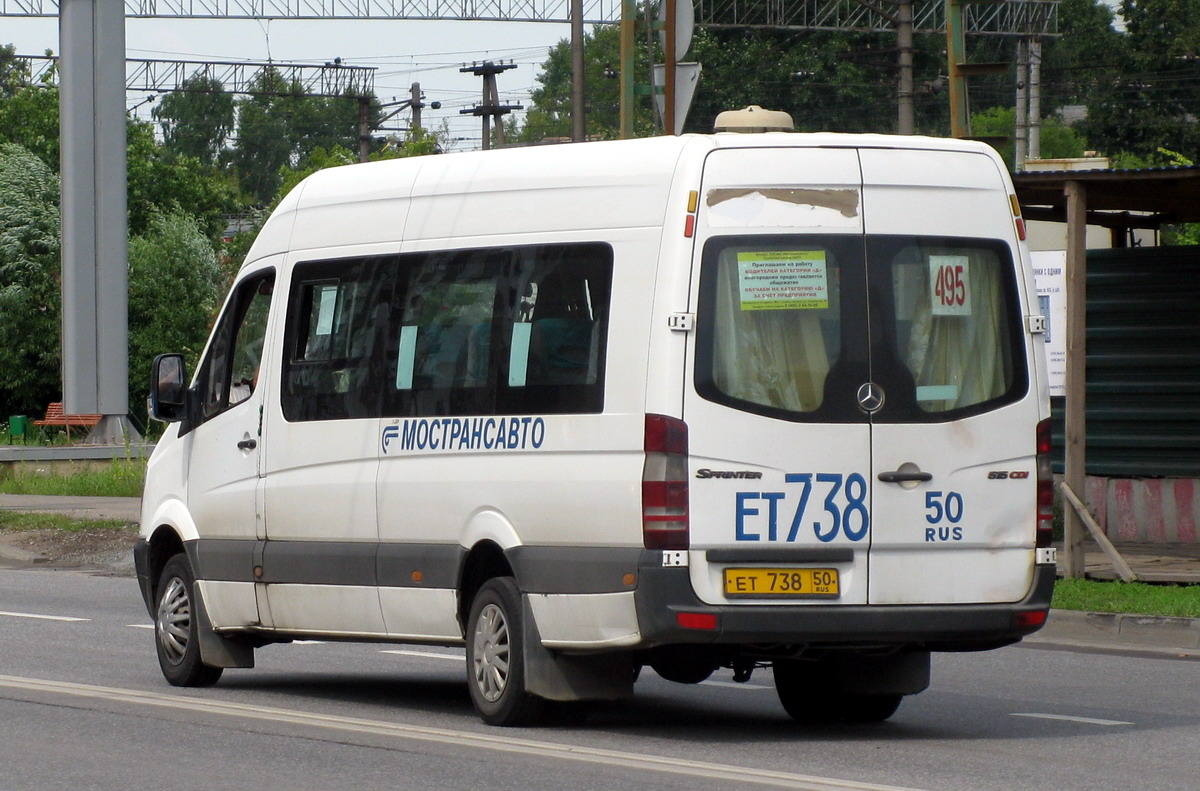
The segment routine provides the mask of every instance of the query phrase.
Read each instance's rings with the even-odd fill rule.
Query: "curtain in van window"
[[[751,250],[731,248],[722,251],[717,278],[713,359],[713,379],[718,390],[729,396],[749,402],[795,412],[811,412],[820,407],[831,362],[827,342],[836,352],[840,332],[837,305],[837,269],[829,254],[823,250]]]
[[[986,402],[1007,392],[1012,382],[1005,289],[1002,280],[1005,270],[994,251],[965,248],[912,247],[904,248],[893,261],[893,291],[897,319],[911,322],[907,345],[898,351],[916,381],[916,401],[924,412],[945,412]]]

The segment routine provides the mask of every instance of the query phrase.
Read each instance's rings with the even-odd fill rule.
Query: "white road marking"
[[[1093,718],[1078,716],[1043,713],[1011,713],[1011,716],[1045,719],[1049,720],[1064,721],[1103,726],[1118,726],[1135,725],[1131,722]]]
[[[664,756],[603,749],[577,744],[556,743],[515,738],[507,732],[496,735],[320,714],[292,710],[73,683],[0,675],[0,688],[64,695],[179,711],[186,710],[247,720],[274,722],[405,740],[611,766],[712,780],[725,780],[809,791],[914,791],[900,787],[683,759],[677,756]]]
[[[769,686],[748,683],[743,683],[728,681],[707,680],[700,683],[703,685],[732,688],[765,690],[773,688]]]
[[[127,627],[134,628],[152,630],[155,628],[155,624],[128,624]]]
[[[56,621],[67,622],[88,622],[92,619],[49,615],[28,613],[11,612],[0,611],[0,616]]]
[[[409,650],[389,649],[391,650],[382,650],[381,653],[416,657],[456,661],[461,662],[465,661],[465,656],[461,655],[429,652],[425,652]]]

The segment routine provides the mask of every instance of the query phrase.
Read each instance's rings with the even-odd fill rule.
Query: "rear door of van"
[[[991,156],[963,151],[791,147],[718,149],[707,157],[699,201],[692,383],[683,401],[690,456],[691,579],[699,598],[713,604],[874,604],[997,602],[1020,600],[1032,575],[1036,499],[1035,434],[1039,406],[1028,372],[1018,248],[1004,179]]]
[[[1033,570],[1037,488],[1036,439],[1039,405],[1032,367],[1032,338],[1025,330],[1026,296],[1009,191],[995,159],[980,153],[916,150],[862,149],[859,154],[863,172],[866,249],[872,292],[872,380],[880,385],[884,405],[871,416],[873,470],[870,602],[874,604],[997,602],[1019,601],[1030,587]]]
[[[869,341],[860,163],[856,149],[740,148],[711,151],[705,161],[697,217],[698,280],[692,287],[696,318],[692,387],[685,389],[684,420],[688,427],[689,458],[690,572],[695,593],[708,604],[815,602],[866,605],[869,595],[871,429],[868,414],[857,407],[856,390],[867,380]]]

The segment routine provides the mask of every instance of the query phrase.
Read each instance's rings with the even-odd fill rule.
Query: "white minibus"
[[[151,413],[170,424],[149,461],[135,561],[141,589],[153,619],[161,672],[175,686],[214,684],[225,668],[252,667],[255,647],[306,638],[465,646],[469,692],[482,720],[497,725],[531,724],[564,702],[627,698],[644,666],[671,682],[698,683],[724,667],[740,682],[769,667],[783,708],[798,721],[880,721],[929,684],[930,652],[986,650],[1014,643],[1044,624],[1054,583],[1049,417],[1042,330],[1019,209],[1002,160],[982,143],[914,137],[771,133],[726,133],[461,153],[339,167],[313,174],[290,193],[265,224],[234,284],[192,378],[179,354],[155,360]]]

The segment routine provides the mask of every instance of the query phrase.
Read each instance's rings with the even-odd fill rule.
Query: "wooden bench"
[[[63,405],[60,401],[48,404],[44,419],[32,421],[35,426],[64,426],[69,440],[71,426],[90,429],[96,426],[104,416],[97,414],[65,414]]]

